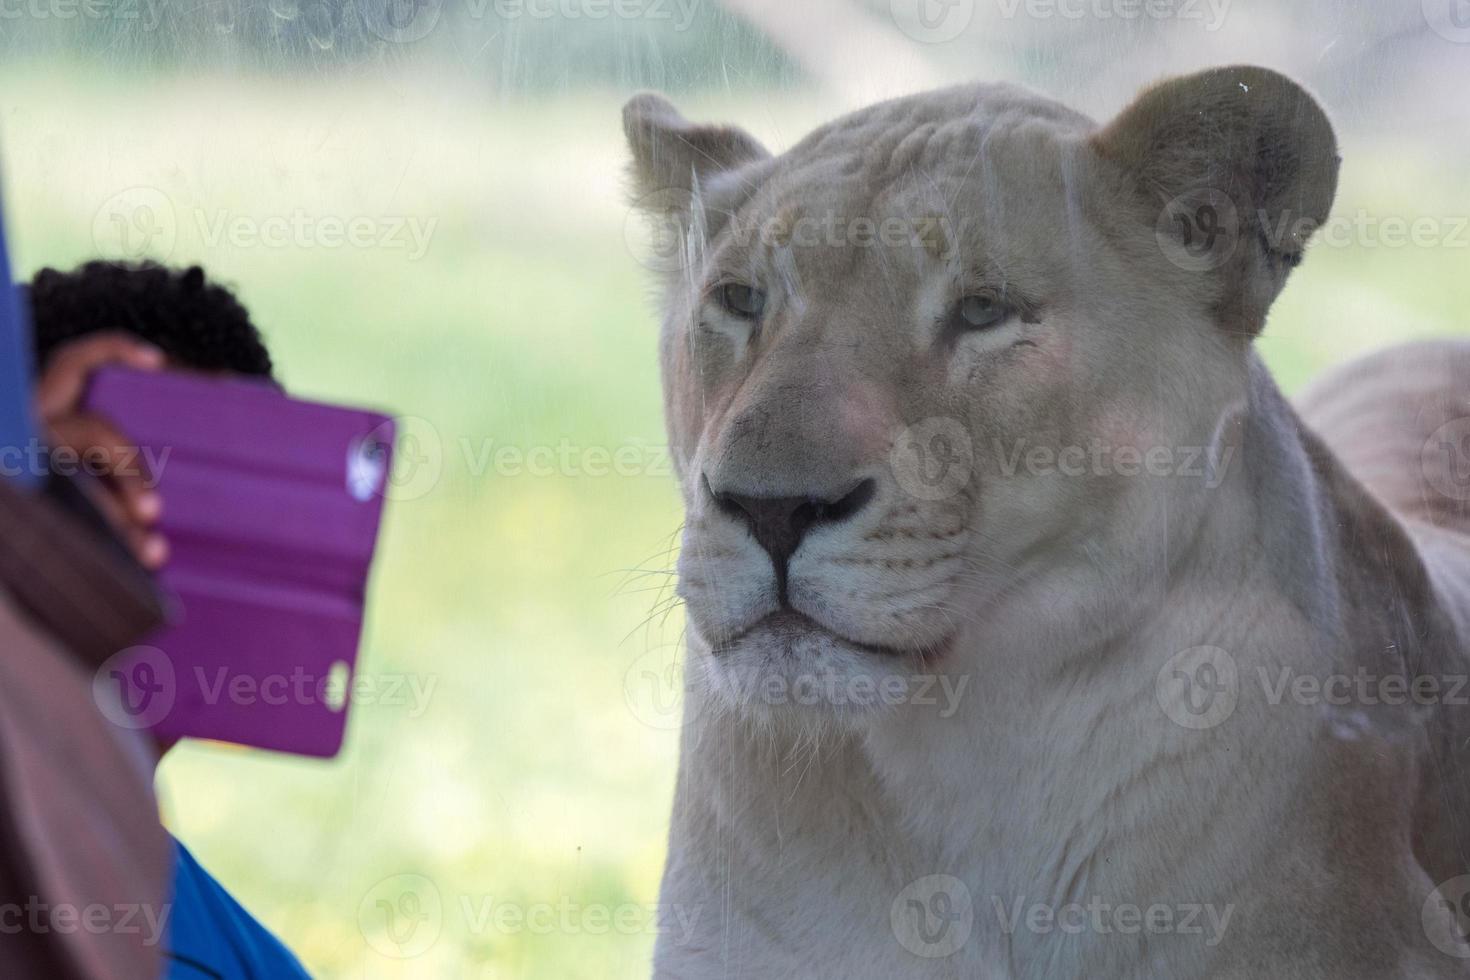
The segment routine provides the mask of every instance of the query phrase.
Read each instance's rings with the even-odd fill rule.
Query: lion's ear
[[[738,127],[693,124],[687,121],[667,99],[655,93],[645,92],[631,98],[623,108],[623,126],[632,153],[635,199],[662,192],[690,193],[717,174],[735,170],[754,162],[769,159],[770,154],[754,137]]]
[[[1143,214],[1155,224],[1160,243],[1177,265],[1221,275],[1218,310],[1231,327],[1255,334],[1315,229],[1326,220],[1335,192],[1339,162],[1332,126],[1321,107],[1303,88],[1279,73],[1258,67],[1238,66],[1213,69],[1161,82],[1144,92],[1091,140],[1099,155],[1119,166],[1145,205]]]

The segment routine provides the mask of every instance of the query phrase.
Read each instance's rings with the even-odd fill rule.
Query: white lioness
[[[673,227],[662,342],[667,418],[687,512],[679,579],[688,614],[686,726],[662,903],[670,924],[656,951],[655,974],[669,977],[1412,978],[1470,976],[1462,932],[1470,882],[1470,688],[1470,344],[1446,342],[1396,348],[1335,373],[1292,408],[1274,386],[1251,344],[1333,197],[1339,160],[1329,120],[1302,88],[1269,70],[1236,66],[1155,85],[1106,126],[1017,87],[976,85],[890,101],[836,120],[776,157],[740,129],[690,124],[659,96],[639,95],[624,110],[639,199]]]

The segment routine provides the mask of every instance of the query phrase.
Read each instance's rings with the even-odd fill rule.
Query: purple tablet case
[[[393,422],[384,415],[291,399],[265,383],[188,374],[105,369],[93,377],[86,407],[105,416],[147,452],[140,457],[164,499],[160,528],[170,543],[170,558],[158,578],[173,607],[168,627],[112,664],[99,683],[114,683],[122,710],[162,738],[201,737],[305,755],[332,757],[341,747],[364,612],[364,599],[391,463]]]

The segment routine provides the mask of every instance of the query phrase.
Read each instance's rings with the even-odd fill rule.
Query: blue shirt
[[[168,922],[168,935],[164,945],[164,980],[205,980],[212,977],[227,980],[309,980],[309,975],[290,951],[255,919],[176,841],[177,858],[173,903]]]
[[[4,217],[0,212],[0,478],[7,477],[29,488],[38,487],[41,475],[31,461],[35,458],[30,453],[36,434],[36,425],[32,415],[31,365],[32,361],[30,327],[19,288],[12,284],[4,237]]]

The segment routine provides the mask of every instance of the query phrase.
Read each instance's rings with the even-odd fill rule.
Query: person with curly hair
[[[179,270],[152,263],[129,264],[92,261],[68,273],[46,268],[35,275],[25,290],[29,298],[37,372],[36,401],[51,447],[124,459],[129,440],[108,421],[81,408],[82,394],[92,369],[109,364],[121,364],[143,370],[193,370],[274,382],[272,359],[247,311],[228,288],[209,281],[200,266]],[[182,844],[175,841],[172,897],[158,923],[166,977],[175,980],[207,976],[290,980],[308,976],[294,956],[214,879]],[[155,570],[167,560],[167,545],[154,528],[165,504],[140,475],[116,466],[101,474],[104,492],[93,496],[143,565]]]
[[[91,261],[67,273],[44,267],[27,286],[32,316],[35,352],[39,368],[43,371],[58,348],[78,338],[103,331],[124,331],[159,348],[172,363],[192,369],[266,378],[273,378],[272,359],[247,311],[228,288],[207,280],[203,269],[196,265],[180,271],[151,262],[129,263]]]
[[[89,365],[118,359],[123,351],[135,359],[146,354],[158,354],[158,366],[247,377],[275,383],[272,358],[247,310],[227,287],[208,280],[201,266],[175,269],[152,262],[131,263],[90,261],[71,271],[44,268],[21,288],[30,308],[34,352],[42,396],[48,391],[47,374],[83,377],[90,372],[73,370],[76,361]],[[151,570],[162,566],[168,555],[167,542],[153,530],[163,502],[137,469],[120,466],[99,475],[100,493],[94,499],[141,562]],[[49,426],[55,447],[79,453],[126,446],[129,441],[105,420],[86,413],[67,413]],[[132,455],[120,450],[118,458],[127,459]]]

